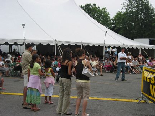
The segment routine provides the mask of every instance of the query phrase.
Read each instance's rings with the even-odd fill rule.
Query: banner
[[[147,67],[143,67],[142,80],[141,91],[144,96],[148,99],[154,103],[155,103],[155,69],[154,69]]]

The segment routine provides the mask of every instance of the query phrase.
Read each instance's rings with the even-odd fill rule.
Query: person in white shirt
[[[133,59],[133,55],[132,57],[131,52],[128,52],[127,56],[127,60],[128,59],[132,61]]]
[[[126,66],[126,68],[129,74],[131,74],[132,70],[133,63],[132,63],[131,59],[127,59]]]
[[[125,81],[125,64],[127,56],[126,55],[124,52],[125,50],[125,48],[121,48],[121,52],[119,53],[118,54],[118,61],[117,59],[118,64],[116,76],[115,80],[117,81],[119,77],[121,70],[122,68],[122,81]]]
[[[92,67],[93,71],[95,71],[95,75],[98,75],[97,70],[97,69],[100,70],[100,76],[103,76],[102,70],[102,66],[99,62],[97,57],[94,58],[93,56],[90,62],[90,63]]]

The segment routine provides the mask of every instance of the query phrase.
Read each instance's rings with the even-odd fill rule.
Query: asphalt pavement
[[[141,80],[142,74],[126,74],[126,80],[128,81],[121,81],[120,77],[117,83],[114,79],[116,74],[112,73],[104,73],[104,75],[102,76],[91,77],[91,82],[90,99],[88,102],[87,111],[90,115],[88,116],[155,116],[155,104],[151,103],[141,103],[137,104],[137,98],[140,97],[141,93]],[[4,86],[5,90],[0,90],[0,116],[61,116],[58,114],[56,114],[56,109],[58,101],[59,86],[58,83],[55,84],[54,89],[54,95],[51,100],[55,103],[50,105],[48,104],[44,104],[44,97],[41,97],[41,104],[38,106],[42,109],[38,112],[34,112],[28,109],[23,109],[22,106],[22,96],[21,94],[23,90],[23,79],[18,77],[4,77],[5,83],[4,81]],[[69,112],[72,112],[74,116],[76,97],[75,77],[73,77],[72,80],[71,98],[71,102]],[[42,83],[42,87],[43,93],[44,95],[45,87],[43,83],[44,79],[41,79]],[[80,112],[80,116],[81,116],[82,104],[81,105]]]

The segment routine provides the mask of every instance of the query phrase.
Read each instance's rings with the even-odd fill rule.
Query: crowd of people
[[[103,71],[109,73],[109,72],[114,73],[117,71],[115,80],[117,81],[121,72],[123,73],[122,77],[122,81],[126,80],[125,79],[125,73],[134,74],[138,74],[142,72],[143,66],[147,66],[155,68],[155,59],[150,57],[147,59],[141,54],[137,55],[137,57],[133,57],[129,51],[126,56],[125,52],[124,54],[125,49],[123,47],[121,52],[118,55],[114,54],[111,55],[106,53],[104,59],[100,59],[94,55],[86,55],[84,50],[79,48],[76,49],[74,55],[72,55],[72,51],[68,48],[64,49],[62,56],[46,56],[38,55],[36,50],[33,50],[33,45],[27,43],[26,49],[22,55],[6,54],[0,55],[0,86],[2,90],[4,80],[1,75],[9,76],[13,76],[18,73],[21,78],[24,78],[23,101],[23,108],[27,109],[28,108],[35,112],[40,110],[36,105],[41,103],[40,96],[42,92],[40,80],[40,77],[45,77],[44,84],[45,88],[45,99],[44,104],[53,104],[51,97],[53,93],[53,87],[57,76],[59,83],[59,96],[58,105],[55,111],[59,114],[65,115],[69,115],[73,114],[68,112],[68,108],[70,103],[71,85],[71,77],[75,76],[76,78],[77,97],[75,115],[79,115],[79,109],[81,101],[83,98],[82,116],[87,116],[86,110],[87,104],[87,100],[89,99],[90,85],[90,80],[89,76],[84,74],[83,71],[84,67],[88,68],[92,75],[96,75],[103,76]]]
[[[105,60],[101,59],[95,55],[86,55],[86,60],[90,61],[91,65],[95,75],[98,75],[103,76],[103,71],[106,72],[116,73],[117,67],[118,59],[116,55],[110,54],[107,55],[105,55],[104,59]],[[4,76],[18,76],[23,77],[21,64],[22,57],[19,53],[18,56],[13,54],[0,54],[0,72],[4,74],[6,75]],[[132,53],[130,52],[127,53],[127,58],[125,62],[125,72],[131,74],[138,74],[142,72],[142,70],[143,66],[147,66],[155,68],[155,58],[150,57],[146,58],[141,54],[138,55],[134,57],[130,54]],[[52,64],[52,69],[53,67],[54,72],[58,72],[57,69],[58,71],[61,67],[61,62],[62,56],[52,56],[54,57],[47,55],[48,56],[40,55],[39,54],[41,67],[42,68],[45,61],[47,59],[51,60]],[[72,57],[73,65],[76,63],[77,57],[74,56]],[[31,54],[35,54],[38,52],[35,50],[33,50]]]

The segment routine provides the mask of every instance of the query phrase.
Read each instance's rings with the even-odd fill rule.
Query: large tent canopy
[[[42,43],[43,44],[70,44],[75,45],[73,44],[82,45],[80,44],[89,45],[113,46],[127,47],[134,48],[155,48],[152,46],[133,41],[122,36],[108,29],[104,26],[100,24],[90,17],[76,4],[74,0],[0,0],[0,20],[1,18],[0,25],[0,36],[1,44],[6,42],[13,43],[15,42],[20,43],[27,42],[32,42],[36,44]],[[22,24],[26,24],[23,29]]]

